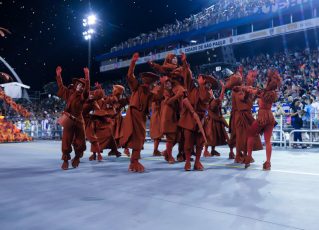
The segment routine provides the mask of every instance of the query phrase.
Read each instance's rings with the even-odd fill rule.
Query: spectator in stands
[[[295,130],[299,130],[302,128],[303,124],[303,122],[301,116],[302,115],[300,105],[301,103],[299,99],[294,99],[294,100],[292,103],[290,108],[291,122],[292,125]],[[295,142],[298,141],[302,142],[302,137],[301,132],[298,132],[298,131],[294,133],[294,140]],[[297,144],[293,144],[293,148],[297,148]]]
[[[310,128],[310,122],[312,122],[314,117],[313,118],[314,112],[314,107],[313,109],[312,104],[313,100],[309,97],[305,99],[305,103],[306,103],[304,107],[304,116],[302,117],[304,125],[306,128]]]
[[[281,103],[279,101],[276,106],[275,116],[285,116],[286,114],[286,113],[283,108]]]

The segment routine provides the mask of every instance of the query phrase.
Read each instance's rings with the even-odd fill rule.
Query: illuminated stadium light
[[[196,44],[198,42],[195,40],[191,40],[190,43],[192,44]]]
[[[97,19],[95,15],[91,15],[87,17],[87,23],[88,25],[92,25],[96,24],[96,21]]]

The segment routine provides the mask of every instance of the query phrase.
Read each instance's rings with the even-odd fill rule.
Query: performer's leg
[[[96,152],[92,152],[91,156],[89,157],[89,161],[97,160],[96,159]]]
[[[75,127],[75,131],[74,136],[73,145],[75,153],[75,156],[72,161],[72,167],[74,168],[78,167],[80,162],[80,158],[82,158],[85,150],[86,150],[85,133],[84,129],[84,125],[78,124]]]
[[[100,152],[99,145],[95,130],[95,123],[92,121],[86,125],[85,134],[86,134],[86,138],[91,144],[91,151],[92,153],[89,158],[89,161],[96,160],[96,152]]]
[[[63,163],[61,166],[61,167],[63,170],[67,170],[68,168],[69,163],[68,162],[71,158],[70,154],[72,151],[72,143],[74,136],[74,131],[73,127],[68,127],[70,128],[65,128],[63,129],[62,138],[62,157]]]
[[[144,170],[145,170],[143,165],[139,163],[140,155],[141,150],[134,150],[133,148],[132,152],[131,159],[129,167],[129,171],[136,172],[144,172]]]
[[[186,172],[191,170],[191,152],[193,151],[194,145],[194,136],[191,130],[184,129],[184,142],[185,160],[186,160],[184,168]]]
[[[269,125],[265,127],[264,131],[264,135],[266,146],[266,161],[263,166],[263,169],[266,170],[270,170],[271,166],[271,158],[272,150],[271,137],[273,129],[273,125]]]
[[[183,129],[178,128],[177,133],[178,148],[177,161],[179,162],[183,162],[185,161],[184,144],[184,138]]]
[[[254,121],[250,127],[248,128],[247,133],[247,155],[244,160],[245,166],[245,168],[247,168],[249,167],[252,160],[252,153],[254,144],[255,136],[258,135],[259,129],[260,131],[257,121]]]
[[[230,151],[229,155],[229,159],[235,159],[235,155],[233,150],[235,146],[236,142],[236,138],[235,133],[234,135],[232,131],[229,142]]]
[[[124,150],[124,154],[128,157],[130,157],[130,152],[128,148],[125,148]]]
[[[113,156],[113,155],[117,157],[117,158],[120,157],[121,157],[121,152],[118,151],[118,146],[115,139],[113,135],[111,136],[110,137],[109,142],[108,146],[109,146],[111,150],[110,151],[108,154],[108,156]]]
[[[204,150],[204,157],[211,157],[212,155],[213,154],[209,153],[208,149],[208,145],[205,145]]]
[[[204,168],[200,161],[202,149],[203,149],[204,141],[202,134],[198,133],[196,133],[195,136],[196,145],[195,152],[195,157],[194,170],[203,171]]]
[[[170,164],[174,164],[175,162],[175,160],[173,156],[172,157],[173,143],[172,141],[167,141],[166,143],[166,147],[168,162]]]
[[[169,164],[174,164],[175,162],[175,160],[173,156],[172,155],[173,147],[176,141],[176,133],[165,133],[166,137],[166,157]]]
[[[154,145],[153,156],[161,156],[161,153],[158,149],[160,141],[160,139],[154,139]]]
[[[221,154],[215,150],[215,146],[212,146],[211,153],[212,156],[220,156]]]

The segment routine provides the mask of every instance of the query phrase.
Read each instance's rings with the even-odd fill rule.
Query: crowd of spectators
[[[191,16],[181,21],[176,20],[174,24],[168,24],[154,31],[147,33],[143,33],[136,37],[127,40],[111,48],[111,52],[131,47],[164,37],[175,35],[184,32],[202,28],[204,27],[222,22],[240,18],[255,14],[259,14],[265,12],[269,12],[270,6],[277,7],[275,0],[218,0],[211,6],[205,9],[199,13]]]
[[[28,118],[24,118],[22,117],[10,108],[3,103],[2,108],[1,114],[5,115],[6,120],[12,121],[18,129],[24,132],[29,134],[29,136],[37,138],[50,138],[55,137],[60,140],[62,128],[57,124],[57,120],[63,110],[65,105],[64,101],[55,96],[50,96],[44,99],[33,101],[29,101],[25,99],[21,99],[17,100],[17,104],[22,104],[32,115]]]
[[[258,69],[258,75],[256,81],[257,87],[263,87],[266,81],[266,73],[269,68],[277,68],[283,79],[283,83],[279,95],[279,101],[273,106],[273,111],[275,115],[284,117],[284,123],[285,127],[291,129],[310,128],[314,129],[319,128],[319,66],[319,54],[318,50],[312,49],[307,49],[303,50],[297,50],[268,54],[260,54],[255,56],[241,57],[238,64],[244,67],[245,72],[251,69]],[[36,134],[43,138],[55,136],[54,137],[60,138],[62,128],[57,125],[56,121],[66,104],[61,99],[54,95],[50,95],[46,98],[32,103],[25,100],[16,101],[22,105],[32,114],[30,119],[24,119],[18,115],[11,109],[6,109],[6,117],[14,122],[19,129],[26,130],[32,138]],[[130,94],[126,81],[125,77],[106,81],[102,85],[107,95],[112,94],[112,86],[115,84],[122,84],[126,90],[126,95]],[[223,111],[226,116],[230,114],[231,106],[230,91],[225,97],[223,104]],[[195,77],[201,71],[200,66],[191,66]],[[214,70],[205,67],[206,73],[211,74]],[[258,105],[256,103],[253,110],[258,109]],[[297,133],[296,140],[301,140]]]

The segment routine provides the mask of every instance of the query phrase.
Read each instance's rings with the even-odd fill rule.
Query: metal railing
[[[317,114],[314,116],[310,116],[310,119],[304,124],[303,128],[299,129],[294,129],[291,125],[291,120],[289,115],[285,116],[276,116],[275,118],[278,124],[273,130],[272,141],[273,144],[279,144],[280,147],[290,147],[294,144],[310,145],[311,146],[315,145],[319,145],[319,132]],[[43,129],[39,121],[35,124],[29,124],[26,129],[24,124],[21,126],[21,132],[25,133],[34,139],[51,140],[61,140],[62,136],[62,128],[56,125],[51,125],[50,129]],[[302,133],[304,137],[303,136],[303,141],[294,141],[292,136],[298,133]],[[147,122],[146,131],[146,141],[150,141],[151,139],[150,137],[149,122]],[[226,114],[224,118],[228,121]]]
[[[310,146],[315,145],[319,145],[319,138],[314,140],[312,134],[314,133],[318,133],[318,138],[319,136],[319,129],[317,130],[310,130],[296,129],[298,130],[294,130],[289,133],[289,147],[292,147],[293,144],[310,145]],[[291,140],[293,134],[295,134],[296,133],[306,133],[304,134],[310,133],[309,141],[297,141]]]

